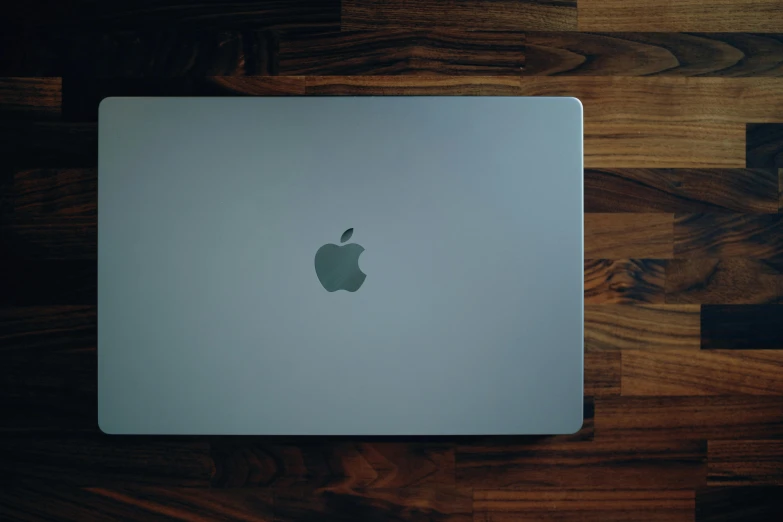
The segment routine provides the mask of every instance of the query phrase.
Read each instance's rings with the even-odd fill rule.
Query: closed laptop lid
[[[119,434],[415,435],[528,434],[572,433],[581,428],[583,405],[583,263],[582,106],[574,98],[474,97],[251,97],[243,98],[110,98],[101,102],[99,132],[99,256],[98,307],[99,425],[104,432]]]

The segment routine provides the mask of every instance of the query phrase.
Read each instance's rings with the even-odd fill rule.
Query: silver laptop
[[[245,97],[241,98],[108,98],[101,103],[99,133],[99,261],[98,304],[99,426],[111,434],[402,435],[559,434],[579,431],[583,418],[583,198],[582,105],[574,98],[478,97]]]

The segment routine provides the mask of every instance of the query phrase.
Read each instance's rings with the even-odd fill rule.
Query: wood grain
[[[644,349],[655,350],[667,348],[698,350],[700,345],[700,321],[699,306],[691,305],[585,305],[585,350],[613,350]]]
[[[519,75],[525,68],[525,32],[486,31],[442,29],[364,31],[341,31],[336,28],[328,31],[290,31],[281,33],[279,44],[279,73],[283,75],[381,75],[404,74],[435,75]]]
[[[0,354],[7,355],[13,352],[35,353],[53,350],[66,350],[75,351],[94,348],[97,343],[97,319],[95,306],[49,306],[33,307],[17,306],[15,307],[0,307]]]
[[[783,307],[779,305],[706,305],[702,307],[701,320],[701,347],[705,349],[783,349],[783,330],[779,325],[783,324]]]
[[[622,77],[633,76],[710,76],[729,77],[760,76],[783,77],[783,38],[778,34],[723,33],[629,32],[593,33],[560,31],[562,32],[527,32],[525,48],[526,62],[524,72],[529,75],[585,75]]]
[[[647,213],[654,212],[695,213],[705,212],[772,213],[777,212],[777,172],[773,169],[585,169],[584,181],[585,212],[596,213],[623,212]]]
[[[477,76],[459,76],[427,77],[412,81],[410,77],[402,76],[346,76],[340,77],[330,76],[306,77],[306,94],[311,95],[507,95],[521,95],[518,80],[512,77],[496,76],[491,77]]]
[[[670,349],[666,350],[623,350],[622,355],[622,396],[687,396],[710,395],[783,395],[783,351],[745,350],[703,350],[696,352]]]
[[[346,489],[314,491],[307,489],[291,489],[274,491],[275,521],[284,522],[314,522],[324,520],[334,520],[356,522],[391,520],[405,522],[425,522],[433,520],[448,522],[469,522],[473,521],[472,510],[472,493],[470,489],[446,486],[429,488],[385,489],[355,490]]]
[[[626,490],[622,489],[605,491],[588,489],[581,490],[540,489],[531,491],[519,490],[482,490],[474,491],[474,509],[475,519],[484,522],[549,521],[566,522],[573,521],[596,522],[644,522],[652,520],[667,522],[685,522],[692,521],[695,507],[695,495],[694,491],[678,490]]]
[[[783,397],[777,396],[724,395],[716,396],[595,398],[596,409],[595,440],[619,440],[623,441],[696,440],[775,439],[783,438]]]
[[[711,487],[697,492],[696,522],[767,522],[778,519],[783,511],[783,487],[776,487],[772,486],[762,487]]]
[[[538,447],[534,444],[516,447],[510,446],[504,447],[458,446],[456,456],[457,485],[486,489],[519,489],[540,488],[587,489],[614,489],[695,488],[704,484],[706,479],[706,444],[699,442],[638,443],[634,441],[616,442],[580,442]]]
[[[746,125],[746,164],[749,167],[768,168],[783,168],[783,124],[757,124],[755,123]]]
[[[761,123],[783,121],[783,100],[776,94],[781,88],[781,80],[776,78],[612,78],[582,76],[578,77],[525,77],[520,79],[522,95],[531,96],[573,96],[579,98],[584,105],[585,167],[745,167],[745,125],[750,117]]]
[[[783,115],[783,7],[778,0],[554,0],[289,0],[202,0],[118,0],[114,2],[29,0],[8,6],[0,19],[0,423],[0,520],[140,520],[387,521],[634,520],[783,521],[781,347],[783,166],[779,164]],[[98,103],[107,96],[276,96],[281,95],[425,95],[576,96],[584,103],[586,244],[585,283],[584,425],[577,433],[558,437],[313,437],[104,437],[97,427],[97,267],[96,256]]]
[[[36,484],[21,484],[0,490],[0,511],[13,520],[57,520],[77,522],[87,520],[143,520],[152,522],[178,520],[211,520],[273,522],[273,492],[263,489],[215,490],[185,487],[137,487],[118,489],[94,488],[83,488],[61,485]]]
[[[666,0],[579,0],[579,31],[671,31],[696,32],[700,31],[731,32],[783,32],[783,20],[780,5],[776,0],[684,0],[676,2],[670,2]]]
[[[453,485],[454,467],[453,445],[446,443],[442,444],[434,443],[407,444],[403,443],[319,442],[265,444],[257,442],[252,438],[236,437],[225,437],[211,442],[211,453],[215,468],[211,484],[216,487],[269,486],[278,488],[289,487],[368,489],[373,488],[403,488],[436,484]]]
[[[383,27],[419,28],[438,27],[458,27],[464,29],[503,30],[576,30],[577,18],[576,2],[571,0],[524,0],[520,1],[498,0],[477,0],[470,2],[455,0],[428,0],[417,2],[406,0],[342,0],[342,29],[371,29]]]
[[[91,306],[17,307],[0,307],[0,354],[4,363],[0,366],[0,402],[3,412],[0,422],[0,434],[58,433],[73,432],[95,432],[97,428],[97,361],[96,356],[97,332],[95,308]]]
[[[743,257],[761,259],[773,259],[783,257],[783,214],[760,214],[756,215],[699,213],[700,214],[678,214],[674,221],[674,257],[685,258]]]
[[[55,223],[49,220],[26,220],[24,224],[0,225],[0,252],[12,252],[20,258],[52,260],[56,259],[69,260],[97,260],[97,231],[96,220],[94,219],[70,220],[66,223]]]
[[[783,442],[774,440],[770,441],[711,441],[708,446],[708,484],[716,486],[782,485],[783,485]]]
[[[60,78],[0,78],[0,117],[5,120],[12,119],[45,120],[59,118],[62,101],[62,87]]]
[[[584,255],[586,259],[607,258],[611,259],[634,258],[671,258],[673,254],[673,214],[656,213],[636,214],[625,214],[613,213],[600,214],[596,213],[584,215]]]
[[[0,469],[5,477],[12,473],[15,480],[29,482],[86,487],[123,487],[136,485],[167,486],[208,487],[213,469],[207,442],[184,438],[110,437],[96,433],[92,434],[60,435],[33,438],[4,437],[0,452]]]
[[[586,346],[584,357],[584,395],[590,397],[600,397],[621,395],[621,350],[607,350],[597,349],[592,346]]]
[[[13,180],[8,197],[14,220],[22,221],[26,218],[39,218],[46,217],[64,220],[71,218],[95,218],[97,214],[97,169],[18,169],[13,174]]]
[[[667,303],[676,304],[758,304],[783,302],[783,266],[778,262],[739,258],[688,258],[669,260],[666,268],[665,299]]]
[[[584,264],[585,278],[584,284],[585,288],[584,296],[586,304],[630,304],[635,303],[662,304],[664,300],[664,291],[667,260],[645,259],[612,260],[602,259],[586,259]]]

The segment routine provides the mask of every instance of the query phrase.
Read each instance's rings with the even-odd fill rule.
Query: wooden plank
[[[783,441],[711,441],[708,445],[708,484],[718,486],[783,485]]]
[[[97,343],[97,319],[95,306],[42,306],[38,307],[0,307],[0,352],[7,356],[11,353],[40,353],[50,351],[77,351],[94,348]]]
[[[448,443],[364,443],[307,441],[300,444],[295,442],[264,443],[250,437],[223,437],[211,442],[211,453],[215,468],[212,480],[212,487],[272,486],[278,488],[293,487],[371,489],[378,488],[403,488],[436,484],[447,485],[454,483],[454,463],[453,446]]]
[[[36,489],[36,493],[31,496],[44,504],[40,506],[34,505],[25,494],[24,506],[29,512],[60,517],[66,513],[75,520],[84,520],[99,517],[109,519],[139,519],[155,521],[188,520],[205,520],[274,522],[273,491],[260,488],[224,489],[164,487],[137,487],[118,489],[94,488],[82,488],[77,491],[60,487]],[[45,498],[41,493],[48,494]]]
[[[104,98],[112,96],[195,96],[203,97],[220,96],[269,96],[300,95],[305,93],[305,77],[257,76],[249,77],[233,76],[211,77],[141,78],[98,78],[82,76],[66,76],[63,80],[64,97],[63,118],[69,121],[97,121],[99,104]]]
[[[686,0],[675,2],[664,0],[579,0],[579,31],[641,31],[658,32],[663,31],[704,32],[783,32],[783,17],[781,17],[780,5],[777,0]]]
[[[572,521],[589,522],[646,522],[652,520],[664,522],[692,522],[695,505],[695,491],[658,489],[646,490],[579,490],[539,489],[534,491],[516,490],[475,490],[474,495],[474,520],[485,522],[549,521],[566,522]]]
[[[769,522],[780,519],[783,509],[783,487],[769,486],[756,486],[752,487],[712,487],[697,491],[696,500],[696,522]]]
[[[272,492],[264,489],[214,490],[201,488],[139,487],[119,489],[85,488],[63,485],[53,485],[37,481],[13,484],[0,489],[0,510],[7,520],[28,521],[58,520],[75,522],[89,520],[142,520],[154,522],[170,522],[174,520],[204,521],[209,520],[274,522]]]
[[[749,167],[766,168],[783,168],[783,123],[775,124],[754,123],[746,125],[746,164]]]
[[[343,489],[314,491],[306,488],[278,489],[274,490],[275,522],[292,522],[326,520],[358,522],[390,520],[405,522],[428,522],[434,520],[445,522],[472,522],[472,490],[465,488],[456,488],[452,486],[430,486],[425,487],[398,489]]]
[[[0,117],[6,120],[10,119],[43,120],[59,118],[62,104],[62,87],[60,78],[0,78]]]
[[[773,214],[744,215],[740,214],[710,214],[677,214],[674,221],[674,257],[687,258],[743,257],[761,259],[783,258],[783,215]]]
[[[464,29],[495,30],[575,30],[577,25],[577,15],[576,2],[572,0],[523,0],[519,1],[499,0],[477,0],[470,2],[455,0],[429,0],[414,2],[407,0],[342,0],[342,29],[410,28],[453,27]]]
[[[0,121],[0,154],[6,166],[67,168],[68,167],[97,167],[97,125],[92,123],[29,122]]]
[[[777,78],[677,78],[673,77],[645,78],[579,77],[524,77],[520,79],[522,94],[530,96],[573,96],[579,98],[584,105],[585,163],[587,168],[600,167],[745,167],[745,125],[748,121],[767,122],[783,121],[783,100],[779,95],[782,80]]]
[[[623,350],[622,355],[622,396],[677,396],[749,394],[756,395],[783,395],[783,351],[745,350],[712,350],[674,350]]]
[[[584,392],[585,396],[594,397],[600,397],[620,395],[621,389],[621,354],[620,350],[607,350],[597,349],[591,346],[586,346],[584,357]]]
[[[586,259],[584,265],[585,277],[584,288],[585,304],[636,304],[640,303],[655,304],[662,304],[664,300],[664,291],[667,260],[653,259],[632,259],[620,260],[596,259]]]
[[[97,341],[95,308],[83,306],[58,306],[54,307],[28,307],[0,308],[0,344],[3,361],[0,371],[0,401],[4,413],[0,421],[0,433],[11,434],[54,432],[95,432],[97,428],[97,361],[95,349]]]
[[[281,33],[279,44],[279,73],[285,75],[370,75],[403,74],[438,75],[444,74],[495,75],[518,75],[525,69],[525,33],[506,31],[468,31],[456,29],[390,30],[378,31],[341,31],[337,28],[327,31],[290,31]]]
[[[56,434],[48,437],[4,437],[0,453],[0,470],[6,476],[13,476],[15,481],[22,482],[39,481],[54,485],[68,485],[84,487],[127,487],[137,485],[199,487],[205,488],[209,486],[213,465],[209,455],[209,443],[191,438],[161,437],[108,437],[100,433],[71,435]]]
[[[84,236],[83,226],[94,229],[97,216],[97,171],[93,169],[22,169],[10,172],[4,192],[4,199],[0,205],[0,215],[3,224],[0,228],[0,250],[3,256],[0,274],[0,304],[17,305],[95,304],[96,300],[97,270],[95,259],[50,260],[33,257],[28,246],[20,245],[22,239],[12,236],[20,226],[24,227],[28,225],[42,229],[45,234],[54,226],[56,230],[65,225],[74,225],[65,229],[75,234],[70,240],[77,242]]]
[[[402,76],[323,76],[321,77],[306,77],[306,94],[311,95],[520,95],[518,79],[513,77],[495,76],[491,77],[477,76],[408,77]]]
[[[716,212],[771,213],[777,212],[777,172],[772,169],[586,169],[584,177],[585,203],[585,212],[670,212],[681,213]]]
[[[538,446],[534,443],[522,446],[490,447],[463,445],[457,446],[456,461],[457,485],[486,489],[515,489],[546,488],[577,489],[680,489],[701,487],[706,482],[706,443],[698,441],[682,442],[654,442],[640,443],[630,439],[622,442],[606,442],[592,441]]]
[[[693,259],[670,259],[666,269],[665,298],[667,303],[680,304],[758,304],[783,302],[783,264],[761,260],[738,258],[695,258]]]
[[[783,307],[774,305],[706,305],[702,307],[701,320],[701,348],[706,349],[732,349],[736,350],[753,349],[783,349],[783,330],[780,326],[783,322]]]
[[[656,213],[632,214],[608,213],[604,214],[584,214],[584,255],[586,259],[594,259],[607,258],[611,259],[634,258],[671,258],[673,254],[673,214]]]
[[[700,308],[696,305],[585,305],[585,350],[613,350],[642,349],[655,350],[671,348],[698,350],[700,346]]]
[[[783,397],[775,396],[732,396],[653,397],[642,397],[596,398],[596,440],[644,441],[695,440],[776,439],[783,438]]]
[[[21,169],[14,172],[11,199],[12,212],[14,220],[23,220],[27,218],[48,218],[60,220],[66,220],[70,218],[95,218],[97,214],[97,169]]]
[[[783,38],[780,34],[644,32],[636,33],[624,32],[592,33],[572,32],[527,32],[525,49],[526,61],[524,74],[536,75],[651,76],[694,76],[743,77],[758,76],[783,77]]]

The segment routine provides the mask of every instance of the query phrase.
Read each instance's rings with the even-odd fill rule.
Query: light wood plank
[[[767,122],[783,121],[783,97],[778,96],[783,88],[783,79],[773,78],[621,78],[580,76],[576,77],[525,77],[520,80],[522,94],[532,96],[573,96],[579,98],[584,105],[585,167],[745,167],[745,124],[750,121]]]
[[[600,350],[639,349],[656,350],[670,348],[696,350],[700,349],[700,307],[696,305],[585,305],[585,348]]]
[[[622,395],[627,396],[681,396],[742,394],[763,395],[783,395],[783,351],[737,350],[623,350],[622,355]]]
[[[608,397],[595,399],[595,440],[645,441],[700,440],[772,439],[783,438],[783,396],[724,395],[712,396],[664,397]]]
[[[673,257],[673,214],[625,214],[611,213],[609,214],[585,214],[584,219],[584,255],[586,259],[598,259],[649,258],[663,259]]]
[[[579,31],[645,31],[649,32],[672,31],[692,32],[696,31],[713,32],[783,32],[783,10],[778,0],[579,0]]]

